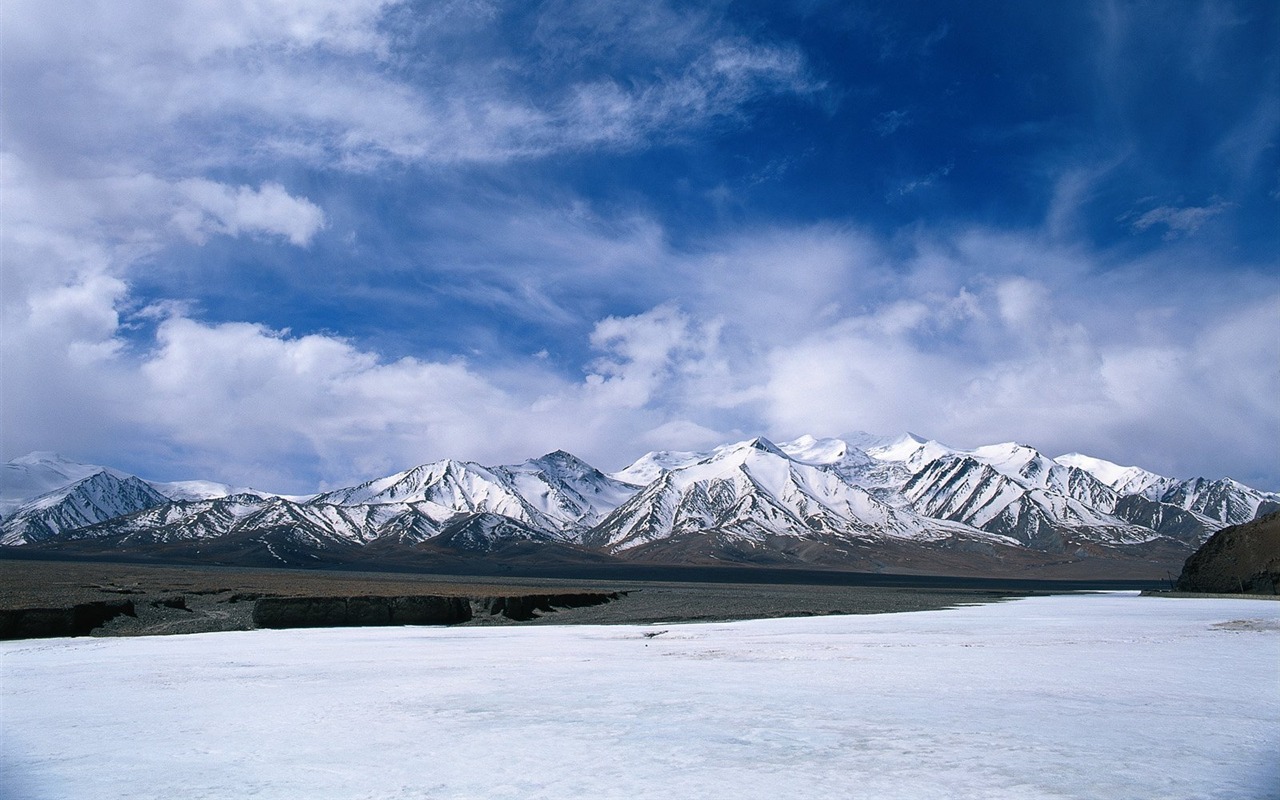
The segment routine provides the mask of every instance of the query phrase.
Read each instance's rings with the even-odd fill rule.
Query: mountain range
[[[1075,453],[1050,458],[1027,445],[1006,442],[962,451],[910,434],[891,439],[861,434],[841,439],[804,437],[777,445],[762,437],[696,452],[654,451],[609,475],[562,450],[514,465],[490,466],[444,459],[358,485],[308,496],[285,496],[207,481],[153,482],[107,467],[81,464],[50,453],[34,453],[5,463],[0,487],[0,545],[35,550],[242,564],[390,563],[426,566],[605,563],[790,565],[879,571],[1149,577],[1172,571],[1214,531],[1280,509],[1280,494],[1259,491],[1229,479],[1176,479]]]

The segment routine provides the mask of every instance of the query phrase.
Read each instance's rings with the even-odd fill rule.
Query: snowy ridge
[[[8,518],[26,502],[45,494],[62,489],[80,480],[107,469],[101,466],[77,463],[52,452],[33,452],[6,463],[0,470],[0,519]]]
[[[1057,462],[1088,472],[1122,496],[1138,496],[1187,511],[1209,524],[1234,525],[1248,521],[1280,506],[1280,493],[1261,492],[1229,478],[1211,480],[1200,477],[1181,480],[1164,477],[1137,467],[1122,467],[1111,462],[1074,453],[1058,457]]]
[[[1124,467],[1105,460],[1091,457],[1077,453],[1071,453],[1054,458],[1058,463],[1070,467],[1074,467],[1089,473],[1106,485],[1123,495],[1140,494],[1146,496],[1148,492],[1152,492],[1157,496],[1165,491],[1175,481],[1134,466]]]
[[[934,537],[941,526],[935,521],[926,521],[910,510],[893,508],[876,499],[864,489],[842,480],[837,470],[822,468],[847,463],[841,448],[829,440],[821,444],[812,440],[789,444],[790,450],[802,452],[818,464],[792,459],[785,450],[761,437],[746,442],[719,448],[697,462],[671,469],[618,509],[591,534],[590,543],[618,552],[678,536],[713,531],[729,540],[760,543],[781,533],[803,539],[885,536],[908,539]]]
[[[318,495],[310,503],[350,506],[396,504],[411,504],[415,511],[436,522],[443,522],[461,513],[492,513],[511,519],[528,528],[559,531],[574,530],[592,526],[637,491],[637,487],[609,477],[566,452],[558,451],[519,464],[489,468],[474,463],[442,460],[354,487]]]
[[[66,486],[45,493],[19,506],[15,513],[0,525],[0,545],[14,545],[47,540],[67,531],[73,531],[108,520],[167,503],[168,499],[134,476],[118,477],[117,473],[103,469]]]
[[[290,496],[261,491],[250,487],[237,487],[213,481],[203,480],[188,480],[184,481],[166,482],[146,481],[150,486],[161,494],[174,501],[191,501],[224,498],[233,495],[251,495],[265,499],[279,497],[296,502],[304,502],[311,499],[312,495]]]
[[[621,557],[738,559],[742,554],[785,551],[801,563],[815,547],[827,556],[854,543],[946,543],[960,547],[1016,547],[1048,553],[1071,553],[1082,547],[1122,548],[1163,543],[1189,551],[1216,529],[1280,507],[1280,495],[1261,492],[1227,478],[1177,480],[1075,453],[1052,459],[1026,444],[1010,442],[961,450],[912,434],[891,438],[857,434],[844,438],[802,437],[778,444],[760,437],[699,452],[652,451],[610,476],[563,450],[520,463],[493,467],[446,459],[315,496],[287,497],[205,481],[160,483],[40,452],[6,463],[3,497],[10,512],[0,521],[0,544],[9,545],[103,539],[125,549],[199,542],[239,542],[285,562],[294,556],[372,546],[413,547],[424,545],[483,555],[518,542],[521,548],[560,545]]]

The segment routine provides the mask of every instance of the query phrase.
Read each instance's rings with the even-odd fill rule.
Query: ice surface
[[[9,798],[678,798],[1263,798],[1280,796],[1280,602],[1165,599],[1116,594],[1048,597],[937,612],[647,627],[381,628],[242,632],[147,638],[35,640],[3,643],[3,771]]]

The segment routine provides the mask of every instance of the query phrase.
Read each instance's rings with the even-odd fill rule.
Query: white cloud
[[[318,458],[317,472],[323,475],[356,474],[370,468],[403,465],[434,457],[485,452],[474,443],[500,434],[509,424],[502,419],[514,410],[504,393],[461,363],[430,363],[408,358],[388,363],[337,338],[315,335],[296,337],[248,323],[209,325],[177,317],[160,325],[154,349],[135,367],[147,414],[173,444],[201,452],[220,465],[297,464]]]
[[[186,201],[174,212],[173,221],[187,236],[200,243],[212,232],[234,236],[243,232],[282,235],[296,246],[306,246],[325,223],[324,212],[309,200],[292,196],[278,183],[264,183],[257,191],[248,186],[234,187],[203,179],[188,179],[178,183],[175,188]]]
[[[905,109],[895,109],[879,113],[873,120],[873,127],[881,137],[889,136],[901,128],[908,125],[912,122],[911,112]]]
[[[628,317],[609,317],[597,322],[590,336],[591,346],[605,354],[592,362],[585,382],[589,395],[594,401],[621,408],[658,407],[668,411],[689,411],[701,406],[707,409],[734,405],[737,401],[730,371],[720,352],[720,332],[723,324],[715,319],[696,321],[672,306],[660,306],[644,313]]]
[[[1230,473],[1244,480],[1266,477],[1280,433],[1280,344],[1273,335],[1280,304],[1273,282],[1219,279],[1217,290],[1238,300],[1229,313],[1199,304],[1199,286],[1165,287],[1168,313],[1155,317],[1132,310],[1152,307],[1143,265],[1094,275],[1081,254],[1033,238],[981,231],[920,238],[907,261],[885,259],[886,248],[856,234],[804,228],[706,242],[694,256],[659,248],[665,275],[740,269],[740,279],[681,283],[681,306],[663,302],[640,314],[599,319],[586,343],[597,352],[577,379],[542,357],[494,368],[459,360],[390,359],[331,335],[295,336],[252,323],[202,323],[178,305],[148,334],[155,311],[132,312],[128,283],[99,270],[30,291],[23,305],[6,302],[3,371],[7,457],[36,448],[115,455],[124,447],[180,471],[155,478],[206,476],[296,491],[367,477],[446,455],[501,463],[564,447],[610,469],[647,449],[700,447],[741,434],[793,435],[912,429],[961,446],[1013,438],[1053,451],[1082,450],[1175,474]]]
[[[652,27],[645,14],[623,14],[594,41],[619,68],[600,75],[578,74],[573,63],[583,55],[531,48],[517,55],[502,41],[501,18],[459,3],[419,14],[386,14],[398,2],[180,4],[159,15],[148,3],[85,1],[51,16],[36,2],[6,5],[6,87],[10,104],[30,111],[6,122],[7,138],[16,149],[77,159],[122,160],[147,152],[167,162],[193,157],[206,166],[243,166],[246,160],[265,165],[281,156],[364,170],[388,160],[431,163],[498,162],[585,148],[628,147],[738,114],[751,98],[778,93],[809,94],[817,89],[797,48],[745,39],[711,16],[661,8],[668,29],[660,51],[641,34]],[[555,28],[577,25],[550,6],[539,13],[540,42],[556,40]],[[458,51],[452,37],[465,27],[474,46]],[[59,76],[56,91],[47,86],[50,74]],[[152,164],[133,164],[137,171],[154,171]]]
[[[955,166],[950,162],[945,165],[934,170],[923,176],[910,179],[902,183],[891,193],[887,199],[902,198],[922,189],[926,189],[936,184],[948,175]]]
[[[1044,314],[1049,311],[1047,304],[1047,292],[1044,286],[1030,279],[1018,276],[1004,279],[996,286],[995,293],[1000,316],[1005,323],[1012,328],[1030,327],[1044,320]]]
[[[1096,253],[1073,236],[1082,208],[1122,160],[1062,171],[1041,232],[916,227],[889,238],[832,222],[732,230],[676,245],[654,218],[626,209],[596,210],[570,196],[524,197],[479,181],[438,179],[451,201],[422,210],[442,297],[579,332],[580,374],[557,352],[522,363],[388,358],[375,348],[328,335],[295,336],[248,320],[213,325],[177,298],[139,311],[138,279],[177,238],[252,237],[285,247],[311,246],[331,219],[320,205],[288,185],[297,166],[361,170],[395,161],[427,166],[504,162],[562,152],[638,147],[746,116],[759,97],[821,92],[800,51],[786,43],[747,37],[715,9],[591,2],[549,3],[532,24],[536,49],[515,54],[496,29],[503,9],[482,4],[436,4],[425,21],[386,2],[176,4],[161,14],[145,2],[75,3],[50,14],[46,4],[16,0],[5,5],[3,88],[10,111],[3,118],[3,359],[5,456],[48,447],[112,462],[123,452],[195,474],[300,491],[448,455],[502,462],[561,447],[616,467],[643,447],[701,447],[740,431],[780,436],[911,429],[963,445],[1016,437],[1049,449],[1079,449],[1168,471],[1277,475],[1277,303],[1275,277],[1190,248],[1191,234],[1227,209],[1226,202],[1153,208],[1129,222],[1135,230],[1164,229],[1175,240],[1149,262]],[[1276,127],[1272,102],[1219,148],[1246,173]],[[944,177],[949,166],[903,186],[903,195]],[[910,120],[893,112],[881,119],[887,132]]]
[[[1205,206],[1163,206],[1152,209],[1140,215],[1130,224],[1135,231],[1144,231],[1154,226],[1163,225],[1166,230],[1166,238],[1192,234],[1213,218],[1232,207],[1231,203],[1219,200]]]
[[[384,10],[399,0],[322,0],[301,4],[287,0],[259,0],[221,4],[178,4],[161,12],[146,2],[77,3],[73,14],[68,6],[63,14],[51,14],[40,0],[14,0],[6,4],[6,38],[15,44],[22,55],[39,48],[65,48],[70,51],[91,44],[102,47],[101,55],[124,51],[140,53],[153,61],[174,59],[195,62],[228,52],[266,45],[296,50],[322,46],[342,51],[376,50],[385,44],[375,27]]]
[[[68,177],[53,166],[35,163],[12,152],[0,152],[0,171],[6,190],[0,201],[5,223],[0,235],[6,250],[5,277],[14,298],[24,296],[27,287],[50,287],[90,274],[107,273],[120,277],[135,264],[173,242],[175,233],[201,243],[212,234],[280,236],[297,246],[305,246],[325,224],[325,213],[307,198],[292,195],[280,184],[265,181],[260,187],[234,186],[203,179],[167,180],[150,173],[106,168],[93,175]]]
[[[1087,279],[1068,293],[1026,276],[973,276],[966,287],[951,295],[936,295],[928,301],[900,300],[821,328],[797,342],[774,347],[767,358],[767,429],[784,437],[815,428],[822,432],[919,430],[956,445],[974,445],[1000,439],[1019,439],[1051,451],[1082,450],[1178,475],[1250,471],[1253,480],[1277,480],[1263,452],[1280,444],[1280,411],[1271,400],[1280,394],[1280,343],[1274,328],[1280,317],[1280,293],[1251,299],[1245,285],[1233,293],[1239,304],[1222,320],[1195,310],[1194,287],[1176,299],[1185,312],[1173,327],[1154,331],[1140,319],[1121,320],[1111,311],[1136,307],[1149,284],[1106,297],[1102,279]]]

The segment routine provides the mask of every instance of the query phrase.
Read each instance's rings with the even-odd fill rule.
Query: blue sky
[[[402,2],[74,3],[51,15],[46,4],[14,0],[3,12],[3,457],[42,448],[164,479],[207,477],[291,492],[341,484],[447,456],[508,463],[562,447],[610,470],[651,449],[692,449],[747,436],[914,431],[960,447],[1017,439],[1054,454],[1075,450],[1173,475],[1228,475],[1263,488],[1280,489],[1280,14],[1272,2],[914,3]]]

